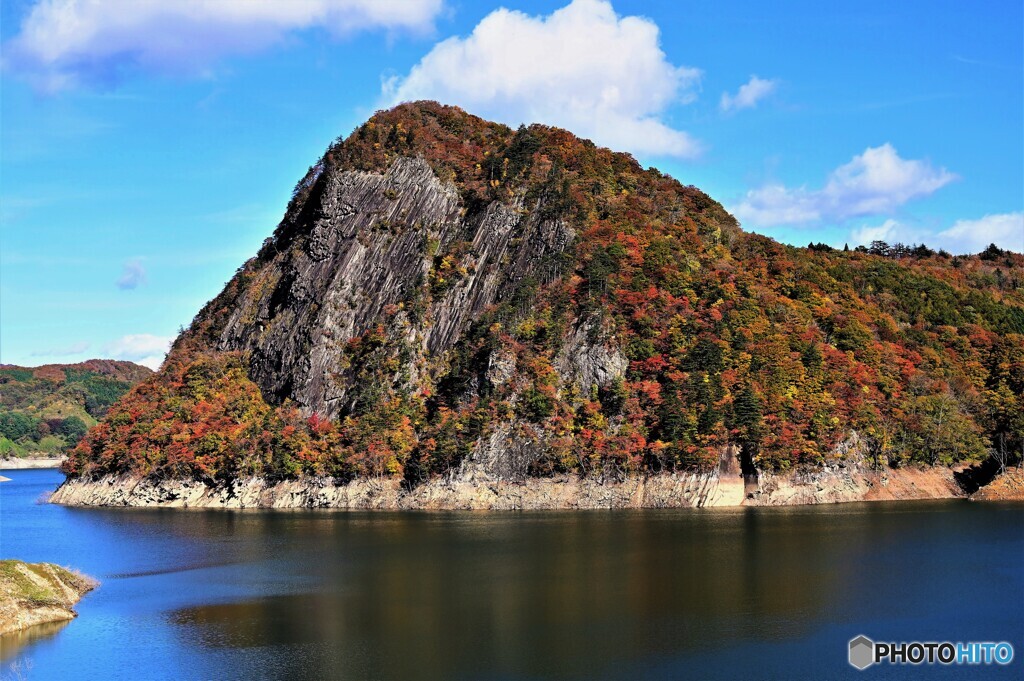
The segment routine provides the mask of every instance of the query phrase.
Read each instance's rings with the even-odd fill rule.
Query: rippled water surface
[[[399,679],[658,679],[697,678],[793,679],[999,676],[1024,677],[1024,505],[946,501],[767,509],[632,511],[557,513],[380,513],[69,509],[36,502],[63,479],[55,470],[4,471],[13,480],[0,484],[0,555],[70,565],[98,578],[102,586],[78,604],[79,618],[66,625],[41,628],[3,640],[3,677],[38,679],[388,678]],[[878,667],[859,674],[846,664],[846,642],[861,632],[876,640],[1009,640],[1018,657],[1009,668]]]

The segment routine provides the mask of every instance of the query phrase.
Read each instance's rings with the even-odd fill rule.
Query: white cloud
[[[887,219],[883,224],[873,226],[865,225],[853,230],[850,235],[852,242],[856,245],[868,245],[874,241],[913,243],[918,243],[921,234],[919,230],[909,229],[895,219]]]
[[[1001,248],[1024,254],[1024,212],[987,215],[975,220],[958,220],[949,228],[937,231],[890,219],[877,226],[863,226],[850,233],[853,244],[866,245],[876,240],[892,243],[900,242],[908,244],[921,243],[935,249],[944,249],[955,254],[970,254],[982,252],[992,242]]]
[[[70,345],[62,347],[39,350],[35,350],[29,354],[33,357],[58,357],[83,354],[91,345],[87,342],[77,342]]]
[[[690,135],[669,125],[662,116],[671,105],[692,101],[701,76],[699,69],[672,65],[659,46],[659,27],[649,19],[635,16],[619,17],[609,2],[602,0],[576,0],[547,16],[534,16],[502,8],[488,14],[466,38],[453,37],[439,43],[404,77],[394,77],[384,82],[383,93],[389,104],[420,99],[433,99],[462,106],[474,113],[513,124],[537,122],[565,127],[604,145],[646,154],[691,157],[699,153],[699,145]]]
[[[78,84],[111,84],[130,70],[141,69],[169,72],[201,73],[223,56],[257,51],[284,39],[289,33],[319,27],[339,36],[369,29],[428,31],[444,5],[441,0],[38,0],[23,20],[17,35],[4,44],[4,66],[30,79],[40,90],[54,91]]]
[[[929,195],[957,178],[943,168],[935,168],[926,160],[903,160],[890,143],[869,148],[846,164],[839,167],[830,174],[824,187],[815,191],[804,187],[792,189],[778,184],[768,185],[748,192],[740,203],[732,209],[736,216],[756,227],[829,221],[842,221],[850,218],[890,213],[911,200]]]
[[[775,91],[779,81],[768,79],[762,79],[753,74],[749,81],[740,87],[736,94],[723,93],[720,100],[720,109],[726,112],[755,107],[757,103]]]
[[[122,337],[104,346],[103,353],[110,358],[133,361],[156,370],[160,367],[175,337],[146,334],[131,334]]]
[[[937,235],[941,242],[948,244],[947,249],[956,252],[965,252],[976,253],[985,249],[989,244],[994,243],[999,247],[1024,254],[1024,212],[1015,212],[1002,214],[987,215],[975,220],[959,220],[951,227],[941,232]]]
[[[136,288],[146,282],[147,274],[145,269],[142,264],[140,259],[134,259],[124,263],[122,273],[116,282],[116,286],[123,290],[131,290]]]

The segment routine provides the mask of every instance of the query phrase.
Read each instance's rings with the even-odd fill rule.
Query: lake
[[[36,502],[63,479],[53,470],[14,470],[0,486],[0,556],[70,565],[101,580],[101,586],[79,603],[79,619],[3,641],[3,677],[37,679],[365,679],[760,679],[1020,677],[1024,647],[1024,504],[957,501],[876,503],[810,507],[532,513],[486,513],[72,509]],[[875,667],[859,673],[846,663],[847,641],[860,633],[876,640],[1007,640],[1018,655],[1009,667]]]

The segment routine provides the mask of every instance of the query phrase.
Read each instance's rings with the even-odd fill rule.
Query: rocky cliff
[[[426,101],[380,112],[346,139],[339,139],[302,179],[276,232],[178,339],[162,370],[119,402],[76,450],[64,468],[81,490],[91,480],[185,484],[221,491],[252,480],[272,487],[301,477],[349,486],[370,478],[408,499],[439,484],[505,484],[543,478],[614,486],[660,474],[676,480],[729,479],[756,492],[760,478],[841,468],[853,458],[875,472],[912,464],[946,466],[1020,448],[1020,396],[1024,388],[1024,257],[996,249],[964,259],[922,248],[876,253],[791,248],[742,231],[723,207],[698,190],[562,130],[535,125],[514,130]],[[686,484],[666,483],[683,505],[692,503]]]
[[[358,399],[353,389],[359,368],[345,361],[347,344],[383,323],[392,342],[401,347],[406,383],[415,386],[421,373],[437,373],[471,324],[489,308],[508,299],[523,280],[552,278],[558,275],[557,259],[572,246],[576,232],[562,220],[544,218],[541,210],[527,208],[523,196],[516,196],[509,204],[493,202],[478,212],[467,212],[454,185],[440,181],[423,158],[398,157],[380,174],[351,170],[332,171],[316,180],[315,189],[303,207],[303,234],[280,235],[266,246],[276,253],[261,274],[261,285],[245,289],[215,340],[217,350],[247,352],[251,376],[276,403],[289,398],[305,412],[331,418],[356,409]],[[434,260],[451,258],[450,273],[435,273]]]

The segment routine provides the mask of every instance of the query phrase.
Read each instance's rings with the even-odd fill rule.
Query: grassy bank
[[[18,560],[0,560],[0,634],[5,634],[38,624],[72,619],[77,615],[71,608],[85,594],[97,586],[96,581],[77,572],[49,563],[28,563]]]

